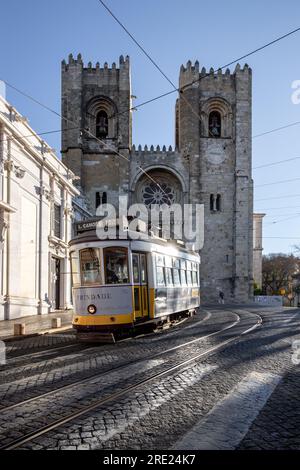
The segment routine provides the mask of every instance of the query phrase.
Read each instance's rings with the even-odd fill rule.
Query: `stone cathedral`
[[[184,87],[184,93],[179,94],[175,109],[176,116],[175,147],[132,146],[132,100],[130,60],[121,56],[118,65],[98,64],[85,66],[80,55],[76,59],[70,54],[68,61],[62,61],[62,160],[80,179],[80,186],[90,212],[94,214],[100,203],[117,204],[118,195],[127,195],[130,204],[141,202],[149,206],[158,202],[164,203],[165,193],[175,203],[199,203],[205,205],[204,247],[201,251],[201,288],[203,301],[218,301],[220,290],[224,292],[226,301],[244,302],[252,298],[253,274],[253,185],[251,173],[252,71],[246,64],[242,69],[238,64],[233,72],[199,70],[199,63],[188,63],[180,68],[179,87]],[[160,187],[153,185],[141,168],[153,177]],[[116,156],[116,151],[126,157]],[[93,135],[105,143],[100,143]]]

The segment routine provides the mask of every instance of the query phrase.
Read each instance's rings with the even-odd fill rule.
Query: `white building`
[[[54,310],[72,308],[71,299],[71,280],[68,256],[68,243],[72,234],[72,221],[73,215],[72,198],[79,194],[73,184],[74,174],[64,166],[51,149],[32,129],[21,115],[0,96],[0,320],[17,318],[37,314],[46,314]]]

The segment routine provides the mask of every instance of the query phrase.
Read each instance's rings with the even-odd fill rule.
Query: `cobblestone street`
[[[33,338],[7,344],[7,364],[0,366],[0,448],[39,449],[45,450],[86,449],[171,449],[175,450],[232,449],[300,449],[299,427],[300,423],[300,385],[299,366],[292,361],[294,340],[300,339],[300,311],[296,309],[281,309],[258,307],[221,306],[202,310],[194,317],[168,330],[121,341],[115,345],[77,344],[72,332],[57,333],[43,338]]]

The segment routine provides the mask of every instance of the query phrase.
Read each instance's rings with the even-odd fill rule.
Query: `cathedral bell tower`
[[[106,62],[102,68],[98,62],[94,68],[90,62],[85,68],[80,53],[76,60],[70,54],[68,62],[62,61],[62,162],[80,178],[79,185],[86,198],[89,211],[94,214],[101,203],[107,203],[118,204],[118,195],[127,195],[129,188],[129,158],[132,142],[131,89],[130,64],[129,57],[120,57],[118,68],[114,62],[110,68]]]
[[[243,68],[238,64],[233,73],[229,70],[199,69],[199,61],[192,64],[190,60],[180,71],[180,87],[182,91],[176,104],[176,142],[183,157],[187,159],[189,166],[189,202],[204,204],[205,210],[204,232],[205,236],[204,245],[201,255],[202,292],[204,301],[217,302],[219,292],[224,292],[226,301],[247,301],[252,298],[253,288],[253,192],[252,167],[252,72],[247,64]]]

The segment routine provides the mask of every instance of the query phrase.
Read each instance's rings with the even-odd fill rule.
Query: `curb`
[[[5,343],[20,341],[26,339],[34,338],[39,336],[43,336],[49,334],[57,333],[62,332],[69,330],[73,331],[72,327],[72,323],[70,325],[59,328],[45,330],[34,333],[24,335],[20,336],[15,336],[11,335],[6,337],[0,337],[0,341],[7,342]]]

